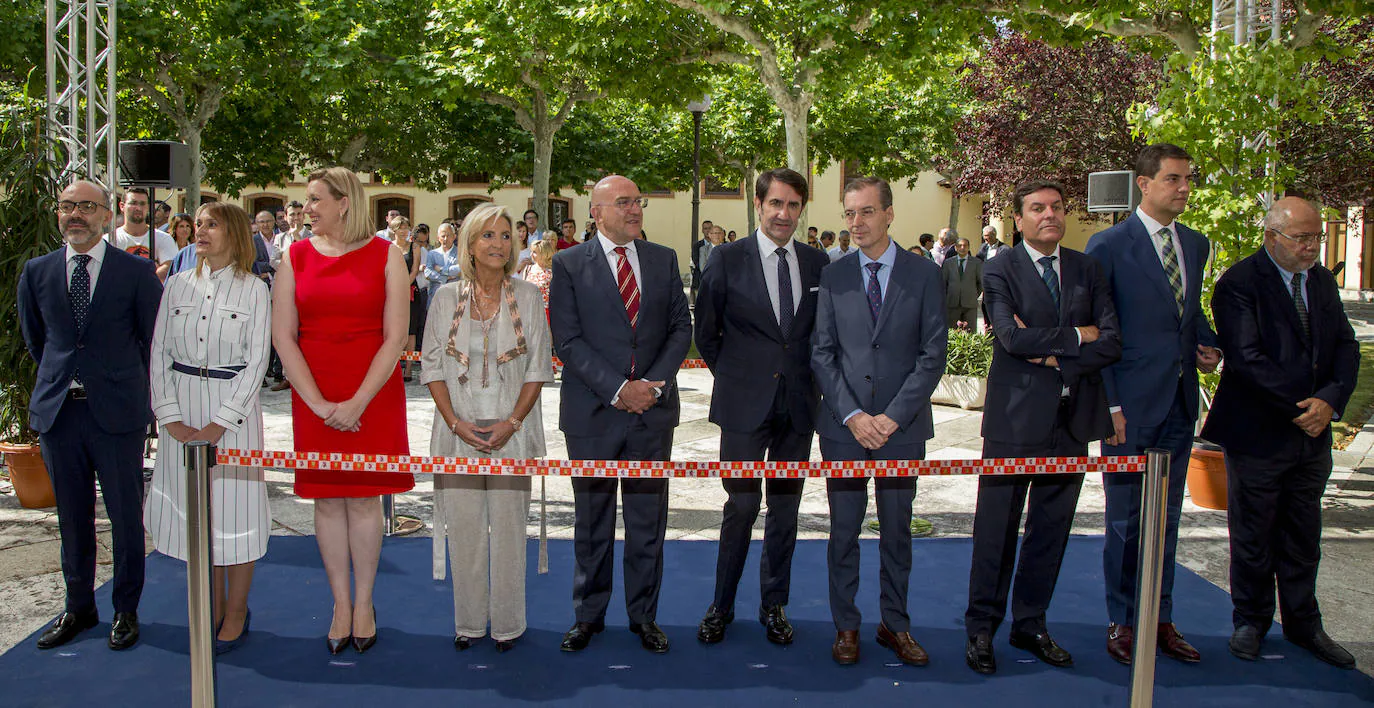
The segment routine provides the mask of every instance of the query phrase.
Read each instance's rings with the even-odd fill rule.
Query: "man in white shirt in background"
[[[385,240],[394,242],[394,238],[388,225],[396,218],[402,215],[400,211],[396,209],[390,209],[387,213],[385,222],[388,226],[376,232],[376,236]]]
[[[831,262],[837,261],[845,256],[858,250],[855,246],[852,245],[850,232],[847,230],[841,230],[838,237],[839,245],[829,249],[827,252]]]
[[[120,211],[124,218],[124,224],[114,232],[113,242],[116,247],[127,252],[154,261],[159,280],[165,281],[173,259],[179,250],[172,236],[163,231],[152,229],[149,225],[149,192],[141,187],[132,187],[126,191],[120,204]]]

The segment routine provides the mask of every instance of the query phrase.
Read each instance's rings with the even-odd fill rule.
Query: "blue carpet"
[[[1070,544],[1050,617],[1050,629],[1078,663],[1072,670],[1046,666],[1005,644],[1005,629],[995,640],[1000,673],[988,679],[974,674],[963,663],[962,615],[966,600],[970,542],[965,539],[917,540],[910,602],[914,635],[933,656],[929,668],[905,667],[872,640],[877,614],[877,542],[864,541],[860,603],[866,617],[859,665],[839,668],[828,656],[834,630],[828,614],[824,541],[798,543],[790,611],[799,639],[786,649],[768,644],[750,609],[758,603],[756,542],[740,591],[737,618],[724,643],[706,647],[695,640],[695,627],[711,597],[717,545],[706,542],[669,542],[659,619],[673,645],[667,656],[650,655],[628,631],[619,588],[611,602],[610,626],[580,655],[558,652],[561,634],[571,623],[572,542],[550,541],[550,574],[529,576],[528,593],[530,630],[513,651],[498,655],[489,639],[460,654],[452,648],[451,584],[429,579],[429,539],[388,539],[383,554],[378,588],[380,639],[368,654],[330,657],[323,646],[331,603],[314,538],[273,537],[268,556],[259,564],[252,596],[253,624],[249,642],[217,663],[220,706],[299,706],[504,705],[538,702],[600,706],[749,706],[798,705],[1057,706],[1127,705],[1129,670],[1105,656],[1100,537],[1075,537]],[[30,639],[0,657],[0,706],[83,706],[184,705],[190,703],[184,565],[156,553],[148,559],[147,585],[141,606],[142,642],[121,654],[107,650],[109,586],[97,592],[104,623],[63,648],[40,653]],[[1374,701],[1374,679],[1329,667],[1271,632],[1260,663],[1246,663],[1229,655],[1230,607],[1227,594],[1181,567],[1176,580],[1175,617],[1204,656],[1202,665],[1188,666],[1161,657],[1157,667],[1156,706],[1367,706]]]

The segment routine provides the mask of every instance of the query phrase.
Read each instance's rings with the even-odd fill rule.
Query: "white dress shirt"
[[[612,280],[617,282],[619,257],[614,249],[621,247],[604,235],[598,234],[598,239],[606,255],[607,262],[612,274]],[[639,260],[636,247],[637,240],[632,240],[623,247],[626,248],[626,257],[629,261],[637,286],[642,290],[642,278]]]
[[[1048,255],[1054,258],[1052,265],[1057,280],[1060,284],[1062,295],[1062,274],[1060,252],[1061,251],[1057,243],[1054,250],[1051,254],[1044,254],[1033,248],[1028,241],[1023,240],[1022,245],[1036,268],[1037,272],[1043,280],[1044,274],[1044,268],[1038,260]]]
[[[102,237],[86,254],[93,259],[86,264],[86,269],[89,274],[91,295],[95,292],[98,277],[108,244]],[[66,280],[67,288],[70,289],[72,276],[77,263],[73,258],[80,253],[67,244],[65,248],[66,266]]]
[[[781,325],[780,292],[779,294],[777,244],[759,230],[756,234],[766,287],[771,303],[775,318]],[[788,254],[788,265],[791,284],[792,302],[790,306],[794,315],[799,305],[802,293],[802,287],[796,249],[794,240],[789,238],[784,247]]]
[[[1186,293],[1188,289],[1187,271],[1181,246],[1181,241],[1178,235],[1176,222],[1172,221],[1168,224],[1162,224],[1145,213],[1142,208],[1137,208],[1135,214],[1143,223],[1150,238],[1151,243],[1163,268],[1165,263],[1162,241],[1156,236],[1161,228],[1167,228],[1170,232],[1174,252],[1177,257],[1183,291]]]

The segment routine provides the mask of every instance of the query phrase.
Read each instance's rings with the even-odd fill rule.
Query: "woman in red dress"
[[[273,340],[292,385],[294,450],[409,455],[404,390],[397,362],[405,344],[409,322],[409,277],[400,252],[383,239],[375,238],[365,210],[366,199],[359,178],[346,168],[332,167],[309,175],[305,211],[311,218],[313,237],[293,243],[277,274],[273,290]],[[360,654],[375,644],[377,633],[373,591],[383,535],[380,495],[409,491],[414,485],[413,476],[393,473],[299,470],[294,489],[300,497],[315,500],[315,533],[334,600],[333,616],[327,637],[330,653],[337,654],[351,643]],[[350,597],[350,570],[354,592]]]

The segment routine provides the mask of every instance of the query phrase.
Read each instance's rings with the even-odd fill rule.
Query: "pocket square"
[[[817,287],[813,287],[809,289],[809,292],[818,292],[819,288],[818,285]]]

